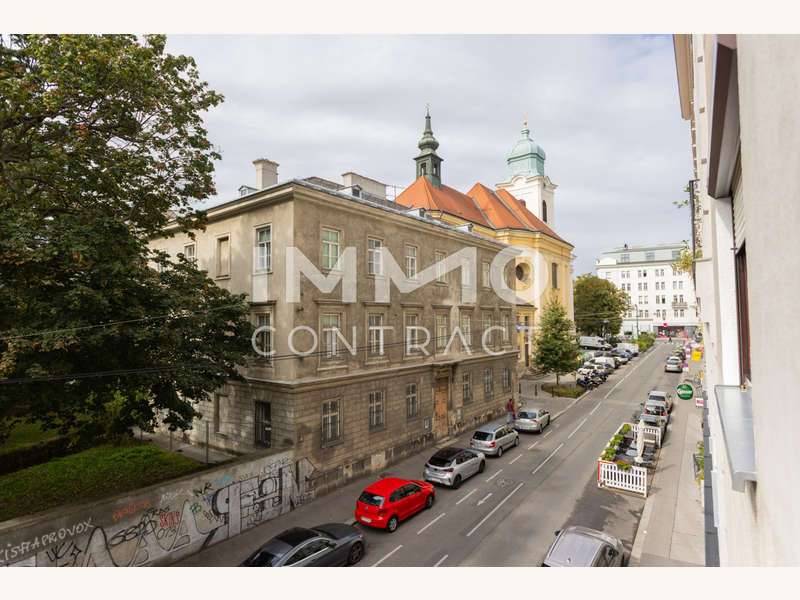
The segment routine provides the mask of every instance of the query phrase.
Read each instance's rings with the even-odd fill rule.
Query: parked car
[[[673,372],[682,373],[683,370],[682,365],[682,361],[677,357],[671,357],[666,360],[664,371],[667,372]]]
[[[448,446],[437,451],[425,464],[424,475],[425,481],[447,485],[455,489],[459,488],[462,482],[474,474],[483,472],[485,468],[485,458],[482,452],[458,448],[453,446]]]
[[[642,404],[642,413],[645,415],[653,415],[662,417],[665,425],[667,425],[669,421],[669,412],[665,399],[649,399]]]
[[[625,565],[624,548],[620,540],[603,532],[580,526],[571,526],[555,532],[556,538],[545,556],[542,566],[549,567],[616,567]]]
[[[470,447],[489,455],[500,457],[505,449],[519,444],[519,435],[511,425],[499,424],[487,424],[477,429],[470,440]]]
[[[394,532],[397,528],[399,522],[408,518],[423,509],[431,508],[435,500],[435,493],[433,485],[422,481],[389,477],[380,480],[365,489],[356,501],[355,518],[357,522],[377,528],[383,528],[390,532]]]
[[[603,338],[598,336],[581,336],[578,340],[578,345],[583,348],[598,349],[603,349],[610,348],[610,345],[603,340]]]
[[[612,371],[617,368],[617,361],[612,357],[596,357],[592,360],[597,364],[603,364],[607,365],[611,367]]]
[[[546,426],[550,424],[550,414],[546,409],[538,408],[524,408],[519,410],[514,421],[514,428],[518,431],[535,431],[541,433]]]
[[[329,523],[309,528],[295,527],[287,530],[269,540],[239,565],[245,567],[272,567],[289,566],[293,567],[332,566],[346,566],[358,563],[364,555],[364,547],[363,535],[357,528],[341,523]]]
[[[618,357],[622,360],[623,364],[627,363],[633,357],[629,353],[619,349],[611,350],[612,355]]]
[[[667,410],[671,413],[673,408],[672,396],[662,391],[651,390],[648,395],[648,400],[660,400],[665,402]]]
[[[634,343],[618,343],[617,348],[627,351],[633,355],[637,357],[639,353],[638,344]]]
[[[614,367],[610,366],[610,365],[605,363],[595,362],[596,359],[593,359],[591,363],[594,367],[602,372],[607,376],[614,372]]]

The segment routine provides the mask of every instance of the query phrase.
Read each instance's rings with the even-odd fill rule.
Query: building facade
[[[640,332],[652,333],[656,335],[676,337],[693,337],[698,326],[697,310],[691,274],[675,270],[673,266],[684,244],[677,243],[652,246],[626,246],[602,253],[601,258],[596,260],[596,269],[598,277],[609,281],[629,296],[631,307],[624,316],[619,334],[637,337]]]
[[[515,307],[489,289],[474,285],[478,275],[458,264],[452,270],[442,261],[458,253],[473,252],[477,264],[491,260],[505,246],[492,239],[453,226],[372,196],[379,188],[339,191],[303,179],[277,183],[277,164],[262,160],[255,161],[259,189],[245,188],[236,199],[208,209],[208,226],[192,240],[181,232],[151,241],[152,248],[192,257],[216,284],[234,293],[247,293],[254,325],[260,327],[254,342],[265,356],[255,356],[242,371],[244,382],[230,382],[197,408],[204,416],[188,434],[190,441],[205,444],[207,427],[210,445],[240,452],[293,449],[297,462],[306,457],[315,470],[311,480],[316,491],[329,488],[356,475],[381,468],[429,444],[500,415],[507,400],[516,397]],[[511,280],[514,270],[513,261],[504,266],[503,276]],[[388,290],[385,298],[376,296],[376,288]]]
[[[800,439],[794,426],[800,411],[793,385],[800,375],[795,353],[800,327],[794,313],[800,288],[800,253],[796,250],[800,228],[800,180],[796,174],[800,158],[800,67],[800,36],[707,35],[675,35],[674,40],[681,114],[690,124],[693,165],[691,177],[696,193],[691,210],[695,246],[694,278],[704,340],[706,415],[705,505],[712,509],[706,521],[708,563],[726,566],[800,565],[800,514],[795,508],[800,488],[800,473],[792,464],[800,449]]]
[[[572,245],[554,231],[555,187],[544,173],[545,152],[530,139],[530,132],[525,123],[521,137],[506,159],[511,175],[507,182],[499,184],[494,190],[477,182],[466,194],[442,183],[442,160],[437,151],[439,144],[431,130],[431,118],[428,113],[423,136],[418,143],[420,154],[415,157],[417,179],[396,197],[396,202],[407,207],[421,209],[427,215],[449,224],[467,228],[472,232],[518,248],[522,253],[515,260],[514,287],[517,297],[517,344],[520,350],[520,367],[531,366],[534,353],[534,341],[544,307],[551,298],[557,300],[565,309],[569,318],[573,319],[572,278]],[[482,287],[488,287],[488,264],[482,264]]]

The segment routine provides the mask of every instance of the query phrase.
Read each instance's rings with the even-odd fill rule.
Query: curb
[[[628,563],[628,566],[639,566],[643,547],[653,508],[655,496],[651,494],[646,499],[645,503],[636,533]]]

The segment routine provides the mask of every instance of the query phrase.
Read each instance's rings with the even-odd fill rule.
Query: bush
[[[625,423],[622,427],[620,431],[620,434],[624,436],[626,434],[631,431],[631,427],[630,424]]]
[[[627,462],[622,460],[617,460],[619,461],[616,461],[617,466],[623,470],[624,471],[630,470],[632,465],[631,464]]]
[[[649,348],[654,344],[655,338],[652,334],[644,333],[640,333],[638,338],[636,341],[640,352],[643,352]]]
[[[563,397],[577,398],[586,391],[584,388],[574,385],[563,385],[557,386],[548,384],[542,386],[541,391],[553,394],[556,396]]]

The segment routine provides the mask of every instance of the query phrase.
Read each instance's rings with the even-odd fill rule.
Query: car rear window
[[[243,565],[250,567],[269,567],[273,565],[277,557],[265,550],[259,550],[244,561]]]
[[[449,465],[452,461],[452,457],[447,457],[433,456],[428,462],[430,465],[438,467],[445,467]]]
[[[365,491],[359,496],[359,501],[365,504],[378,507],[382,506],[384,499],[384,497],[377,495]]]
[[[492,439],[493,435],[492,433],[488,432],[480,431],[476,431],[473,436],[473,440],[474,439],[481,441],[487,441]]]
[[[534,419],[537,417],[537,413],[534,411],[520,411],[518,414],[520,418],[523,418]]]

